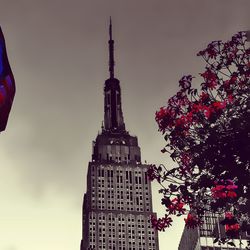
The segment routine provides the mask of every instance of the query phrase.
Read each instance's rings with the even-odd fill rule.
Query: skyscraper
[[[101,132],[97,135],[96,139],[93,143],[93,148],[92,161],[88,164],[87,183],[87,191],[84,196],[83,203],[82,233],[81,250],[143,250],[158,250],[158,234],[156,230],[152,228],[150,219],[151,215],[155,215],[152,211],[152,206],[151,185],[146,173],[149,165],[141,164],[141,154],[138,142],[137,137],[131,136],[127,130],[126,132],[122,109],[120,84],[119,80],[114,77],[114,41],[112,38],[112,24],[110,18],[109,33],[109,67],[110,77],[105,81],[104,88],[104,121]]]

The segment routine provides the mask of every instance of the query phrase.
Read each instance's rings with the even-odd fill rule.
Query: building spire
[[[114,78],[114,63],[115,65],[114,58],[114,40],[112,38],[112,21],[110,16],[109,32],[109,67],[110,77],[111,79]]]
[[[125,127],[122,110],[121,95],[120,83],[119,80],[114,77],[114,41],[112,37],[112,21],[110,16],[109,31],[109,67],[110,77],[105,81],[104,94],[104,127],[103,131],[109,131],[118,133],[122,132],[122,133],[126,132]]]
[[[112,40],[112,20],[110,15],[110,19],[109,30],[110,40]]]

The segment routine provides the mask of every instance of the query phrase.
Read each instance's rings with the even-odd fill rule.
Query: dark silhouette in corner
[[[0,26],[0,132],[4,131],[6,128],[10,111],[12,106],[13,101],[15,94],[15,82],[13,74],[8,60],[5,41],[3,33]]]

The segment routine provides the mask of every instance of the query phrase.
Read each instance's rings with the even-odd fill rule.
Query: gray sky
[[[91,143],[95,138],[103,120],[103,85],[108,76],[108,27],[109,15],[113,20],[113,34],[115,41],[115,75],[121,81],[123,110],[126,126],[130,133],[138,136],[143,159],[151,163],[164,163],[171,168],[172,162],[159,151],[164,145],[163,136],[158,132],[154,117],[154,112],[168,100],[178,89],[178,81],[183,74],[191,73],[198,76],[205,64],[195,54],[213,40],[228,40],[235,32],[250,29],[250,0],[212,0],[208,1],[192,0],[186,1],[150,0],[98,0],[0,0],[0,24],[5,35],[10,63],[15,76],[17,91],[6,132],[0,134],[0,169],[2,178],[0,184],[0,250],[79,250],[81,235],[81,210],[82,196],[86,188],[86,173],[88,162],[91,158]],[[183,227],[183,217],[173,227],[160,235],[160,250],[176,250]],[[154,184],[154,209],[161,216],[163,211],[161,207],[157,189]]]

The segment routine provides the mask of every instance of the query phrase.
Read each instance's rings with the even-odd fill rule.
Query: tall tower
[[[110,77],[105,81],[104,88],[104,122],[101,133],[97,135],[96,139],[93,143],[93,148],[92,161],[88,164],[87,185],[87,191],[84,196],[83,203],[83,210],[81,250],[158,250],[158,235],[156,230],[152,228],[150,220],[151,215],[155,215],[152,211],[152,206],[151,185],[147,178],[146,174],[148,166],[141,163],[141,155],[137,137],[130,135],[126,130],[122,110],[120,82],[114,76],[114,41],[112,37],[112,24],[110,18],[109,31],[109,67]]]

